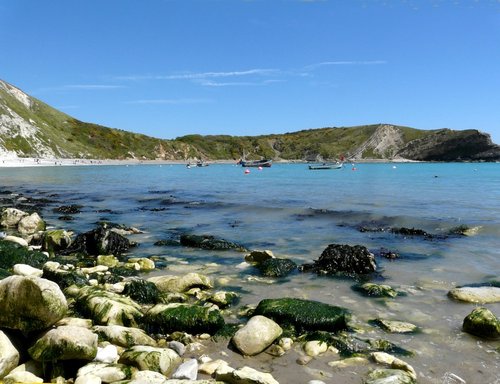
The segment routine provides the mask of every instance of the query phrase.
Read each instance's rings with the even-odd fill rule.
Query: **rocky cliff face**
[[[415,160],[426,161],[474,161],[478,160],[493,161],[500,159],[500,146],[493,144],[489,135],[475,130],[454,131],[447,129],[441,129],[423,138],[410,141],[397,153],[401,157]]]

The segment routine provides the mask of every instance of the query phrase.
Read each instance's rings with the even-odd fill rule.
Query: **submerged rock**
[[[283,331],[277,323],[270,319],[264,316],[257,315],[251,318],[244,327],[240,328],[235,334],[232,339],[232,342],[237,349],[244,355],[252,356],[258,354],[268,347],[281,335]]]
[[[185,234],[180,236],[180,241],[181,245],[186,246],[211,250],[224,250],[233,249],[241,251],[246,251],[245,247],[239,244],[235,243],[209,235],[195,235]]]
[[[349,311],[344,308],[314,301],[291,298],[283,298],[279,299],[265,299],[260,302],[254,312],[254,315],[261,315],[269,318],[281,325],[291,325],[295,327],[300,331],[324,330],[332,332],[347,329],[347,323],[350,317]]]
[[[490,286],[484,286],[480,287],[466,287],[456,288],[449,291],[448,294],[449,297],[455,300],[467,302],[472,303],[479,303],[483,304],[500,302],[500,287]]]
[[[375,257],[366,247],[358,245],[353,246],[337,244],[330,244],[322,253],[319,259],[312,264],[305,264],[300,267],[303,271],[312,270],[319,274],[342,274],[350,276],[360,275],[372,273],[376,271]]]
[[[463,324],[463,330],[466,332],[476,336],[488,339],[496,339],[500,338],[500,321],[491,311],[484,307],[480,307],[475,309],[464,319]]]
[[[363,295],[373,297],[388,297],[393,298],[398,296],[398,292],[389,285],[382,285],[371,283],[366,283],[362,284],[357,284],[352,287],[352,289],[363,294]]]
[[[418,327],[415,325],[410,323],[398,321],[393,321],[377,318],[379,319],[372,320],[371,322],[376,325],[380,327],[386,331],[392,333],[414,333],[418,331]]]
[[[16,329],[26,333],[27,332],[42,330],[46,329],[64,317],[68,309],[68,305],[65,297],[58,285],[48,280],[36,277],[16,276],[10,276],[0,281],[0,326],[5,328]]]
[[[402,370],[396,369],[376,369],[369,374],[367,380],[364,381],[365,384],[415,384],[416,380],[407,372]]]
[[[270,277],[284,277],[286,276],[297,268],[297,264],[291,260],[287,259],[277,258],[270,258],[265,260],[257,265],[257,267],[260,271],[263,276]]]
[[[146,314],[144,318],[144,328],[149,332],[168,334],[177,331],[181,331],[193,334],[207,333],[212,334],[216,333],[224,324],[224,320],[218,309],[181,303],[174,303],[170,304],[159,304],[150,309]]]

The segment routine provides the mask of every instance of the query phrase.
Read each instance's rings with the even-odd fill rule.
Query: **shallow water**
[[[446,295],[449,289],[459,285],[500,279],[500,164],[356,164],[356,171],[350,165],[342,170],[310,171],[304,164],[277,164],[268,169],[253,169],[245,176],[242,168],[231,165],[212,165],[208,167],[188,169],[180,165],[97,166],[0,169],[1,189],[37,198],[53,200],[41,213],[51,226],[83,232],[93,228],[98,220],[106,220],[140,228],[146,233],[130,237],[141,244],[131,252],[136,256],[163,256],[167,262],[168,269],[154,273],[184,273],[193,270],[231,279],[225,289],[236,289],[244,293],[240,304],[256,304],[263,298],[291,296],[312,299],[349,308],[360,322],[365,322],[368,337],[383,337],[417,353],[414,357],[404,359],[416,369],[421,383],[454,383],[445,377],[452,373],[471,383],[500,383],[500,354],[494,350],[500,347],[500,342],[482,341],[460,331],[461,323],[475,305],[452,302]],[[325,247],[330,243],[359,244],[374,250],[385,248],[398,251],[402,258],[393,261],[377,258],[380,275],[377,280],[406,292],[407,296],[386,300],[362,297],[351,290],[352,280],[297,273],[283,280],[256,281],[257,271],[240,267],[243,257],[242,253],[206,251],[179,247],[157,247],[152,244],[158,240],[176,238],[183,232],[215,235],[244,245],[250,249],[271,249],[276,256],[289,258],[300,264],[317,259]],[[316,377],[328,383],[359,383],[369,367],[351,368],[335,372],[326,362],[338,359],[333,354],[319,357],[304,367],[295,363],[296,354],[290,353],[278,359],[264,355],[245,360],[229,351],[232,361],[270,370],[279,382],[305,382]],[[428,240],[406,237],[385,232],[360,232],[357,227],[415,227],[440,236],[460,224],[482,227],[475,236]],[[413,322],[424,330],[416,335],[390,335],[367,325],[367,321],[376,317]],[[52,209],[63,204],[79,204],[84,207],[72,222],[61,221]],[[500,317],[500,304],[488,304],[488,308]]]

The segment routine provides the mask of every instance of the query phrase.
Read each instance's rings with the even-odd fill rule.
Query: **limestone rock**
[[[128,348],[137,345],[156,346],[156,341],[145,333],[142,329],[131,327],[127,327],[116,325],[110,325],[108,326],[95,326],[93,329],[101,338],[110,342],[113,344]]]
[[[339,369],[348,367],[353,366],[358,366],[370,364],[367,358],[363,357],[349,357],[351,358],[347,358],[340,360],[329,362],[328,365],[333,368],[339,368]]]
[[[500,302],[500,287],[488,286],[482,287],[468,287],[456,288],[449,291],[448,294],[449,297],[455,300],[467,302],[472,303],[479,303],[483,304],[490,303],[495,303]]]
[[[316,340],[312,340],[305,343],[303,348],[306,355],[313,357],[317,356],[327,351],[328,347],[327,343],[320,341]]]
[[[376,369],[369,374],[367,380],[363,382],[366,384],[415,384],[416,380],[412,378],[410,374],[402,370],[396,369]]]
[[[11,373],[3,378],[2,382],[5,384],[22,384],[27,383],[25,384],[43,383],[43,379],[34,375],[33,373],[25,371],[17,371]]]
[[[8,337],[3,333],[5,332],[0,331],[0,379],[11,372],[18,365],[20,356],[17,350],[12,344]]]
[[[197,273],[189,273],[182,276],[156,276],[148,279],[148,281],[155,283],[159,289],[163,292],[181,293],[193,288],[198,287],[204,289],[209,289],[213,288],[213,283],[211,279],[207,276]]]
[[[142,371],[139,371],[135,372],[132,376],[132,380],[127,384],[164,384],[166,379],[166,378],[162,373],[146,370]]]
[[[404,361],[384,352],[371,352],[371,357],[376,363],[386,365],[393,369],[398,369],[402,370],[406,372],[410,375],[412,379],[416,380],[417,376],[415,371],[412,366]]]
[[[135,346],[129,349],[128,349],[121,355],[120,362],[123,363],[135,366],[140,370],[148,370],[162,373],[162,374],[167,376],[171,374],[177,367],[180,364],[181,360],[180,356],[174,351],[168,348],[159,348],[147,346]]]
[[[79,309],[88,316],[93,319],[95,323],[103,325],[118,325],[136,327],[139,319],[143,316],[140,310],[140,305],[127,297],[93,287],[83,287],[76,299],[76,304]]]
[[[238,330],[232,338],[232,342],[242,354],[250,356],[258,354],[268,347],[281,335],[283,331],[277,323],[267,317],[258,315],[251,318],[246,325]]]
[[[23,247],[27,247],[29,246],[28,242],[24,239],[20,237],[11,235],[8,235],[3,238],[4,241],[7,241],[18,244]]]
[[[40,269],[31,267],[30,265],[24,264],[17,264],[13,266],[13,275],[26,276],[40,277],[43,275],[43,271]]]
[[[30,356],[37,361],[46,361],[69,360],[77,359],[82,360],[92,360],[96,357],[98,339],[97,335],[87,329],[73,326],[61,326],[50,330],[41,337],[36,342],[29,350]]]
[[[118,350],[116,346],[112,344],[109,344],[102,348],[100,347],[97,348],[97,353],[93,361],[97,362],[106,363],[117,363],[118,359],[119,359]]]
[[[172,377],[174,379],[195,380],[197,379],[198,367],[198,363],[196,359],[189,359],[181,364],[176,370],[173,374]]]
[[[103,383],[110,383],[122,380],[129,379],[136,370],[135,368],[127,366],[123,364],[112,364],[93,362],[84,366],[78,370],[77,374],[77,378],[84,376],[91,375],[99,377]]]
[[[398,292],[390,286],[383,284],[366,283],[353,286],[354,290],[359,292],[366,296],[373,297],[386,297],[393,298],[398,296]]]
[[[2,211],[0,226],[5,227],[16,227],[21,219],[29,215],[27,213],[23,211],[22,211],[15,208],[7,208]]]
[[[75,384],[101,384],[102,382],[101,378],[97,376],[90,374],[83,376],[76,377]]]
[[[0,281],[0,326],[5,328],[16,329],[26,332],[41,330],[46,329],[64,317],[67,311],[68,307],[65,297],[58,285],[46,279],[34,277],[16,276],[10,276]]]
[[[103,265],[109,267],[115,267],[119,265],[119,260],[113,255],[98,255],[97,258],[97,265]]]
[[[379,326],[387,332],[394,333],[414,333],[418,331],[418,327],[416,325],[406,322],[396,321],[392,321],[378,318],[380,319],[373,320],[373,323]]]
[[[17,227],[19,232],[24,236],[29,235],[45,230],[45,223],[42,219],[36,212],[30,215],[23,217],[19,222]]]
[[[218,370],[215,372],[217,381],[219,380],[233,384],[279,384],[279,382],[275,380],[271,374],[261,372],[249,367],[245,367],[235,370],[228,370],[226,371]]]
[[[128,258],[126,266],[130,263],[134,264],[138,264],[141,271],[150,271],[155,269],[155,264],[153,260],[146,258]]]

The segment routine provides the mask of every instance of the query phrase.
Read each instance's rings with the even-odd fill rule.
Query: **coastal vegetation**
[[[377,124],[348,127],[328,127],[277,134],[254,136],[209,135],[192,134],[168,140],[80,121],[30,96],[13,86],[0,80],[0,155],[26,157],[91,159],[180,160],[229,160],[265,158],[288,161],[325,161],[343,157],[355,160],[371,159],[388,160],[403,158],[411,160],[454,161],[466,160],[479,161],[495,161],[500,159],[500,147],[492,143],[489,135],[475,130],[456,131],[448,129],[424,130],[389,124]]]

